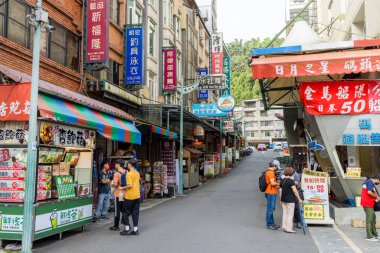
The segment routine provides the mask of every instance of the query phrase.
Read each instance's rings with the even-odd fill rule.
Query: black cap
[[[376,179],[380,180],[380,174],[378,173],[379,174],[375,174],[373,178],[374,179]]]

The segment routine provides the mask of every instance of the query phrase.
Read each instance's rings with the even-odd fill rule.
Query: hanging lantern
[[[195,125],[197,126],[194,126],[192,130],[193,134],[193,137],[197,140],[204,140],[205,135],[205,131],[204,128],[199,125]]]

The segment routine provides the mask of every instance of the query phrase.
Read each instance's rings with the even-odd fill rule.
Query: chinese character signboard
[[[202,117],[224,117],[228,114],[225,112],[221,111],[218,107],[216,103],[212,103],[214,104],[193,104],[192,107],[192,111],[195,116]]]
[[[346,114],[376,114],[380,113],[380,82],[373,80],[363,80],[359,81],[342,81],[320,82],[309,82],[301,83],[300,90],[300,97],[308,113],[312,115],[323,115]]]
[[[363,116],[357,115],[353,116],[347,124],[338,142],[338,145],[380,145],[380,118],[376,115],[366,115],[366,118],[360,118]]]
[[[197,78],[199,82],[198,89],[199,90],[218,90],[222,89],[226,87],[226,76],[224,75],[209,75],[205,77],[199,76]]]
[[[201,100],[208,100],[208,91],[206,90],[199,90],[198,93],[198,99]],[[208,75],[208,69],[198,69],[198,76],[200,77],[204,77]]]
[[[165,49],[164,52],[164,90],[167,91],[176,91],[177,85],[177,54],[176,49]]]
[[[253,59],[252,66],[253,79],[273,78],[311,76],[324,76],[338,74],[363,73],[380,71],[380,49],[374,50],[346,51],[344,53],[340,52],[317,54],[290,56],[268,58],[259,58]]]
[[[5,121],[28,121],[30,112],[30,83],[26,83],[22,84],[1,85],[0,100],[0,122]]]
[[[28,122],[22,121],[0,121],[0,145],[14,145],[27,144],[28,134],[29,125]]]
[[[85,38],[85,58],[84,56],[85,66],[93,65],[100,66],[97,68],[100,68],[108,65],[109,57],[109,12],[110,8],[108,0],[87,0],[86,5],[86,16],[85,25],[86,29]]]
[[[230,58],[229,56],[225,56],[223,60],[223,72],[226,76],[226,83],[227,87],[226,88],[222,90],[222,95],[230,95],[231,91],[231,71],[230,62]]]
[[[125,31],[125,85],[142,85],[144,82],[144,76],[143,72],[144,67],[143,60],[143,56],[144,52],[143,47],[143,27],[127,27]]]
[[[41,122],[40,129],[40,142],[46,145],[62,146],[69,147],[76,147],[95,148],[95,139],[96,135],[95,130],[91,130],[70,126],[62,125],[49,122]]]
[[[347,177],[356,178],[360,178],[361,176],[361,168],[359,167],[347,167],[346,170],[346,175]]]
[[[323,224],[328,224],[331,220],[329,213],[329,207],[328,184],[328,177],[327,173],[322,172],[318,172],[312,171],[305,169],[303,173],[301,186],[304,193],[304,203],[305,217],[306,223]]]
[[[213,34],[212,35],[212,41],[211,49],[212,56],[211,54],[212,60],[212,74],[223,74],[223,34],[221,33],[215,33]]]

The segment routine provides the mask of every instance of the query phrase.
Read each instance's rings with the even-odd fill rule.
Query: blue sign
[[[355,143],[354,136],[354,134],[343,134],[342,137],[342,142],[343,144],[352,145]]]
[[[218,99],[217,104],[219,109],[224,112],[228,112],[232,111],[235,106],[235,101],[233,97],[229,95],[224,95]]]
[[[372,126],[371,123],[371,119],[359,119],[359,128],[363,130],[371,130]]]
[[[305,129],[304,132],[305,130],[305,134],[307,141],[308,145],[308,149],[311,150],[315,150],[313,151],[320,150],[325,150],[324,146],[321,145],[317,143],[317,140],[312,140],[310,133]]]
[[[227,112],[223,112],[219,109],[217,104],[213,103],[214,104],[193,104],[192,107],[192,111],[195,116],[202,117],[223,117],[227,116]]]
[[[125,81],[125,85],[142,85],[144,82],[144,76],[143,53],[144,55],[143,46],[143,27],[127,27],[125,31]]]
[[[198,99],[201,100],[208,100],[208,91],[206,90],[199,90],[198,93]]]
[[[380,144],[380,133],[372,133],[370,137],[371,139],[371,144]]]
[[[208,100],[208,91],[206,90],[199,90],[198,93],[198,99],[201,100]],[[207,76],[208,74],[208,69],[198,69],[198,76]]]
[[[357,134],[357,143],[360,144],[370,144],[370,135],[368,134]]]

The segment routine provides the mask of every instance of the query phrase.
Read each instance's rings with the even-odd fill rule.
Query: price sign
[[[74,186],[74,180],[72,176],[57,176],[55,177],[58,193],[58,199],[65,199],[72,198],[76,196]]]
[[[304,215],[305,219],[312,220],[323,220],[324,218],[324,206],[319,204],[313,205],[315,204],[305,204],[304,207]]]
[[[347,177],[356,178],[360,178],[361,176],[361,168],[359,167],[347,167],[346,171],[346,175]]]

